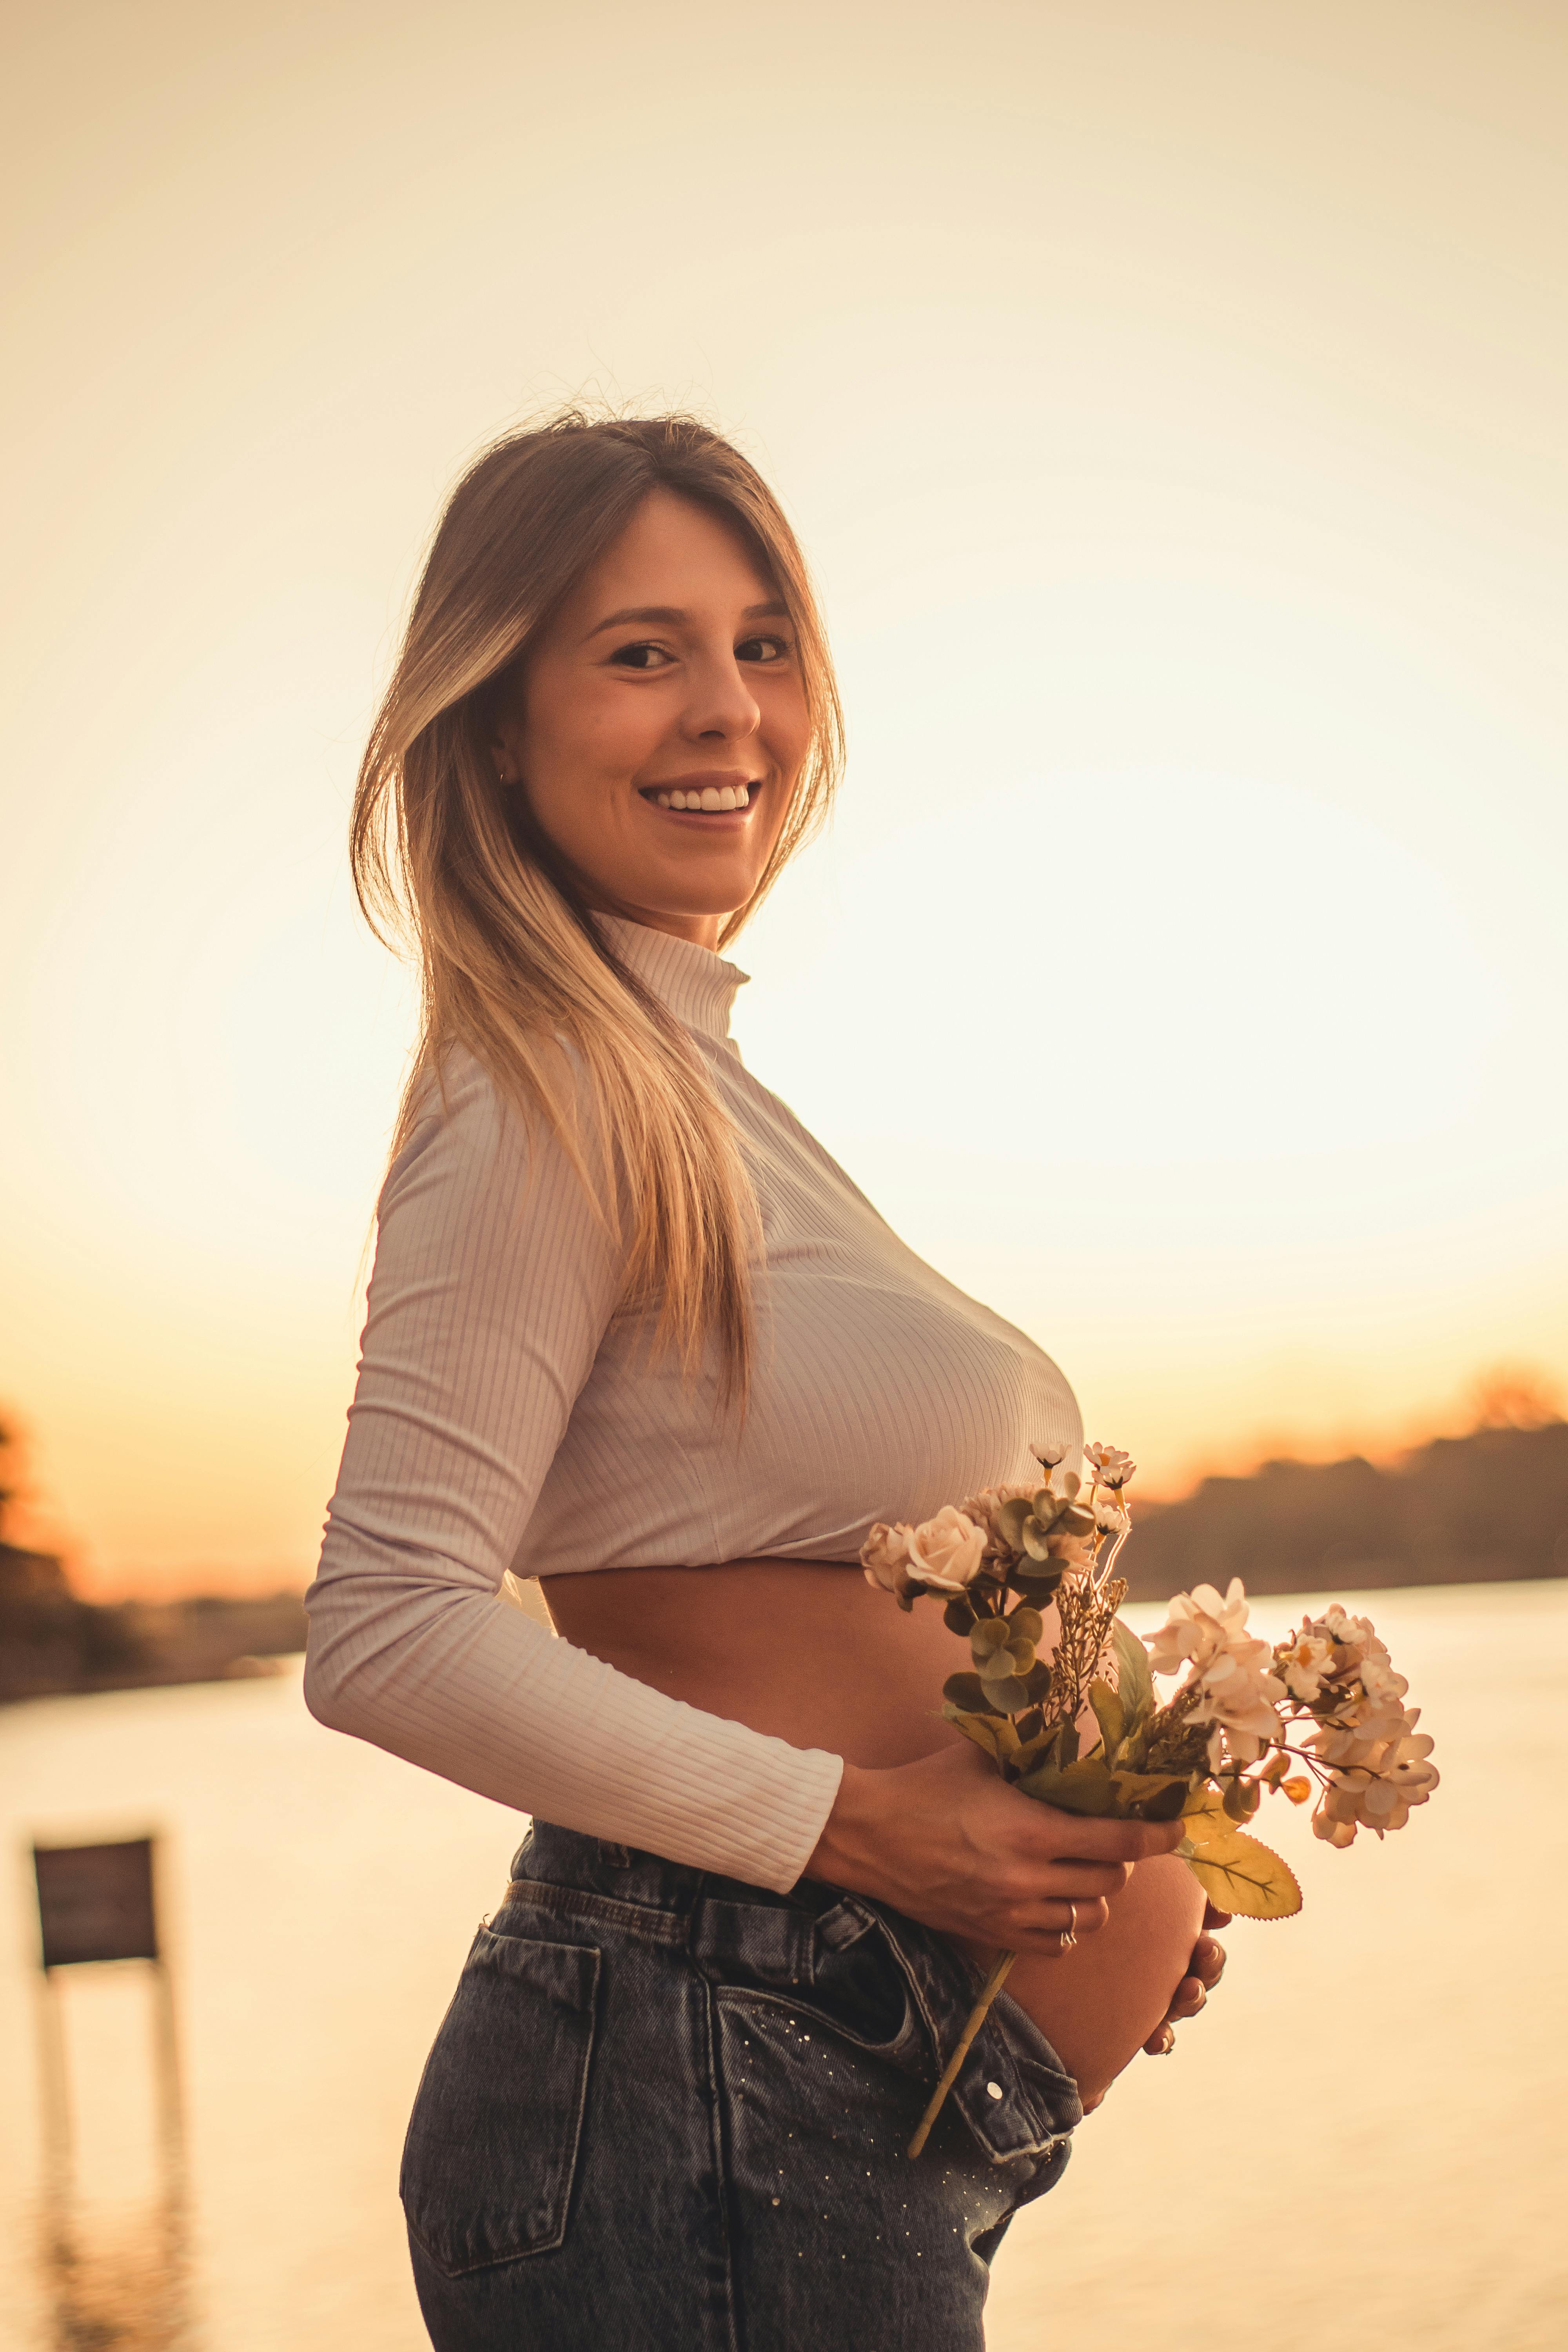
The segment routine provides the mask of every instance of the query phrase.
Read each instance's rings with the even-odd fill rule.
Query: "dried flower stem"
[[[910,2159],[918,2158],[995,1997],[1001,1990],[1017,1956],[1016,1951],[1005,1951],[997,1958],[967,2020],[954,2050],[944,2069],[906,2152]]]

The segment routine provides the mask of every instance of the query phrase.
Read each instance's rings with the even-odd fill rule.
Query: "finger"
[[[1180,1822],[1158,1823],[1078,1817],[1071,1822],[1072,1859],[1133,1863],[1174,1850],[1185,1833]],[[1053,1836],[1060,1833],[1058,1824],[1049,1825]]]
[[[1162,2024],[1143,2045],[1144,2052],[1152,2056],[1162,2056],[1171,2054],[1174,2047],[1175,2038],[1173,2028],[1167,2022]]]
[[[1096,1933],[1108,1923],[1108,1907],[1101,1902],[1068,1904],[1052,1902],[1015,1921],[1008,1940],[1016,1948],[1029,1952],[1032,1956],[1057,1958],[1073,1948],[1069,1940]]]
[[[1192,1953],[1189,1973],[1211,1989],[1218,1983],[1224,1972],[1226,1958],[1225,1948],[1209,1937],[1201,1935]]]
[[[1202,1926],[1205,1930],[1221,1929],[1232,1923],[1233,1915],[1220,1910],[1211,1903],[1205,1902],[1205,1910]]]
[[[1177,1987],[1166,2014],[1165,2022],[1172,2023],[1184,2021],[1196,2015],[1205,2004],[1207,1996],[1206,1989],[1197,1978],[1189,1976]]]
[[[1113,1899],[1124,1890],[1131,1872],[1126,1864],[1073,1861],[1052,1862],[1040,1875],[1041,1892],[1058,1900],[1090,1901]]]

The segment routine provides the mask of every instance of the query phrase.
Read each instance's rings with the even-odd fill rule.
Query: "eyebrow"
[[[690,617],[684,608],[650,606],[637,608],[625,608],[611,614],[588,632],[584,643],[606,631],[632,624],[680,626]],[[782,600],[774,599],[743,608],[742,618],[748,620],[788,616],[788,608]]]

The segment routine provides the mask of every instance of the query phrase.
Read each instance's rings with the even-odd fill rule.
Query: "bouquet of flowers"
[[[1063,1449],[1033,1449],[1045,1475],[1042,1485],[989,1488],[916,1526],[877,1524],[860,1551],[866,1578],[908,1610],[922,1596],[941,1599],[948,1628],[967,1641],[970,1664],[945,1681],[942,1713],[1026,1795],[1079,1814],[1184,1822],[1181,1853],[1213,1903],[1237,1916],[1277,1919],[1300,1909],[1300,1888],[1283,1860],[1245,1830],[1266,1792],[1301,1804],[1316,1794],[1313,1831],[1337,1848],[1349,1845],[1363,1825],[1380,1836],[1404,1824],[1438,1783],[1432,1745],[1372,1623],[1333,1605],[1272,1645],[1247,1632],[1248,1606],[1240,1579],[1223,1596],[1206,1584],[1171,1601],[1166,1622],[1145,1643],[1117,1618],[1128,1587],[1113,1570],[1131,1527],[1127,1488],[1136,1466],[1126,1453],[1097,1443],[1085,1448],[1088,1482],[1062,1469]],[[991,1973],[910,2148],[916,2155],[1016,1955],[1004,1952]],[[1162,1700],[1153,1675],[1183,1676],[1173,1696]]]

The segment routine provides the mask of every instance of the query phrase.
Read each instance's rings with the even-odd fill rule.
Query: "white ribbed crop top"
[[[542,1121],[524,1126],[472,1061],[459,1061],[387,1174],[359,1377],[310,1612],[306,1699],[321,1720],[541,1818],[784,1891],[800,1876],[832,1808],[842,1764],[667,1698],[558,1639],[500,1597],[501,1578],[770,1558],[852,1562],[872,1521],[889,1513],[914,1520],[978,1487],[1031,1475],[1030,1443],[1079,1445],[1078,1408],[1058,1368],[1025,1336],[947,1283],[908,1250],[784,1105],[749,1075],[729,1034],[730,1005],[746,975],[706,948],[604,917],[613,946],[687,1029],[734,1125],[760,1210],[765,1262],[756,1282],[759,1345],[745,1422],[718,1410],[716,1363],[691,1382],[668,1360],[649,1364],[647,1311],[617,1311],[618,1257],[565,1155]]]

